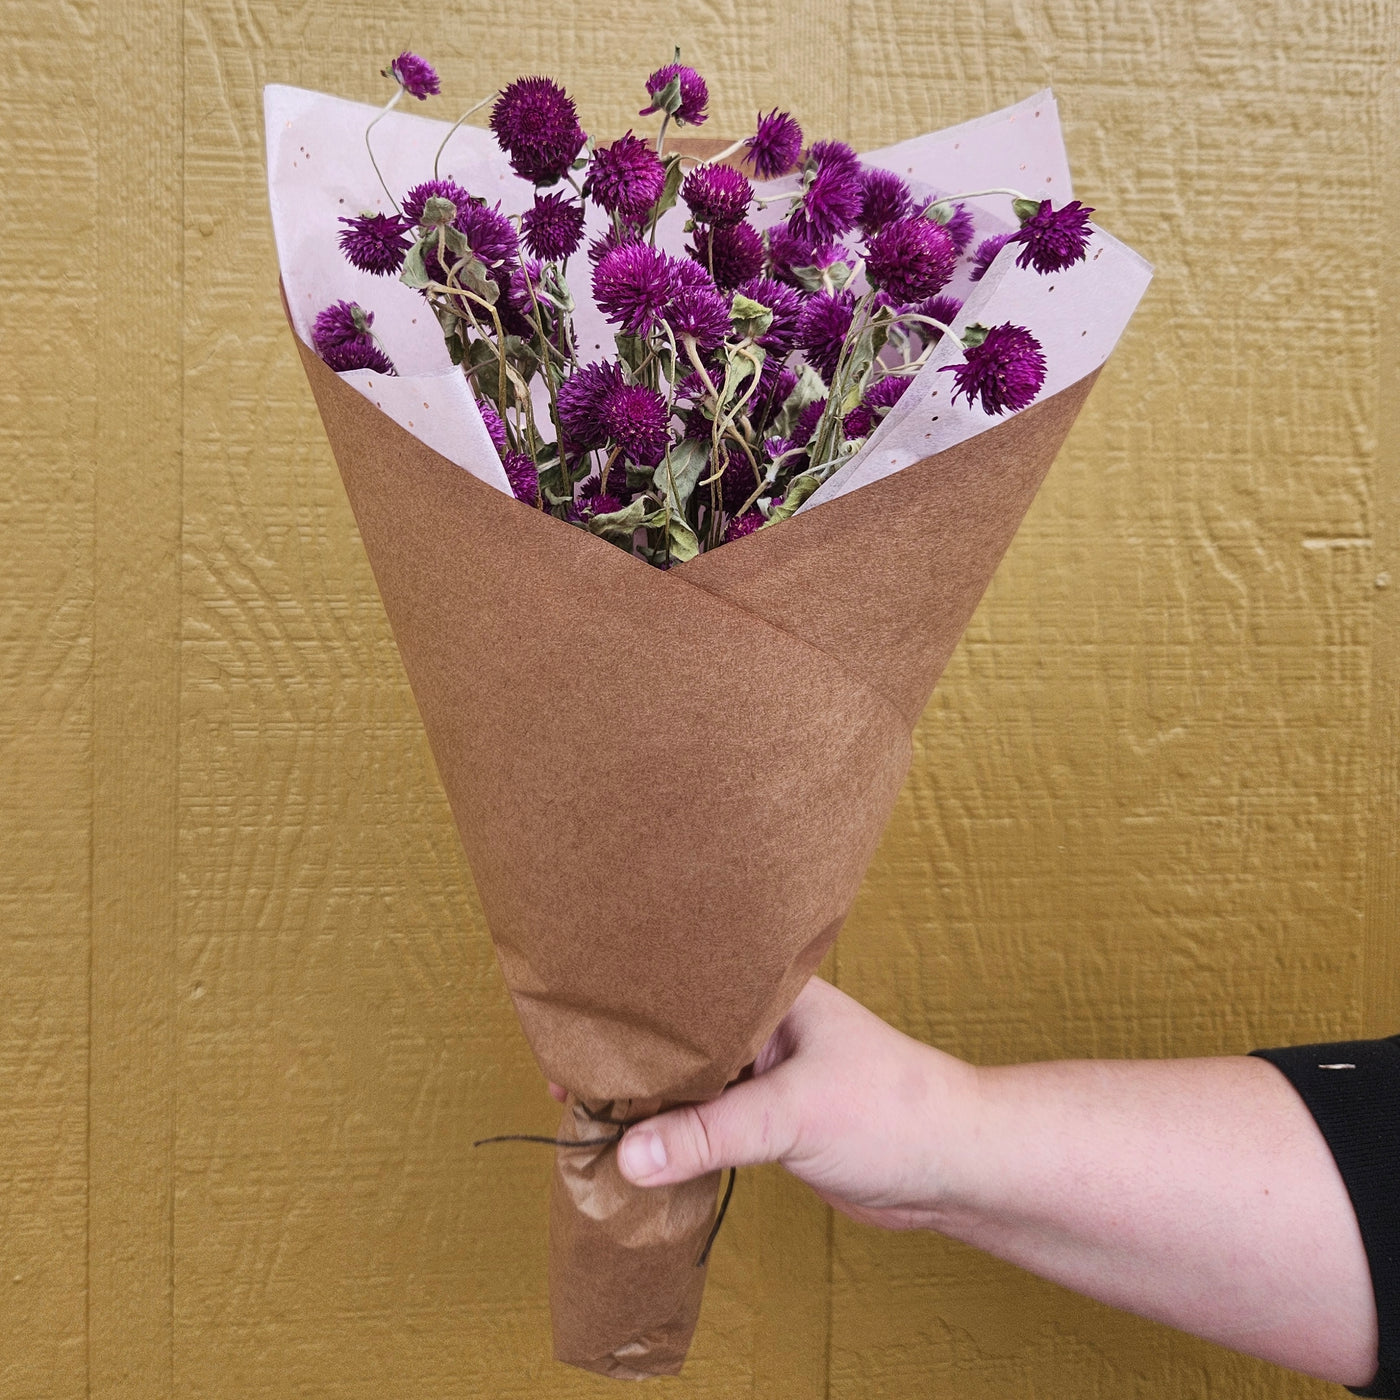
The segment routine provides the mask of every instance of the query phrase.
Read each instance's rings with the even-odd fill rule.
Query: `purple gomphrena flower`
[[[984,413],[997,415],[1022,409],[1032,402],[1044,383],[1046,367],[1040,343],[1027,329],[1008,323],[989,329],[980,345],[966,349],[962,363],[941,367],[955,375],[954,402],[959,392],[965,395],[970,406],[979,397]]]
[[[797,383],[797,372],[787,365],[779,364],[775,372],[760,391],[758,411],[750,414],[751,419],[761,426],[780,408]],[[771,356],[764,368],[765,377],[769,372],[770,368],[775,362]],[[767,445],[770,457],[778,455],[783,448],[775,449]],[[792,445],[785,439],[774,437],[771,441]]]
[[[606,466],[605,476],[600,483],[597,478],[590,478],[590,482],[597,484],[598,492],[616,498],[620,506],[625,505],[633,494],[627,483],[626,463],[619,455],[613,458],[610,466]],[[584,483],[586,488],[590,483]]]
[[[908,308],[916,313],[951,326],[962,309],[963,302],[955,297],[938,294]],[[935,343],[944,333],[923,322],[908,321],[902,323],[907,331],[918,336],[926,343]]]
[[[453,204],[457,211],[457,217],[461,216],[463,210],[474,202],[468,191],[452,179],[433,179],[414,186],[403,196],[402,207],[405,218],[413,225],[418,224],[428,200],[434,198],[446,199]]]
[[[342,218],[338,221],[349,226],[339,237],[339,244],[347,259],[356,268],[378,275],[396,274],[401,270],[411,243],[404,220],[397,215],[363,214],[355,218]]]
[[[478,398],[477,406],[492,442],[499,454],[505,453],[507,444],[506,429],[496,405],[490,399]]]
[[[670,115],[680,124],[700,125],[708,118],[705,110],[708,100],[708,90],[705,80],[692,68],[674,63],[663,66],[651,74],[646,81],[646,88],[652,104],[640,111],[638,115],[650,115],[659,110],[656,100],[658,96],[673,80],[678,78],[680,87],[679,104]]]
[[[598,263],[592,278],[595,303],[608,320],[619,326],[627,335],[648,335],[656,326],[674,291],[673,260],[665,253],[646,244],[623,244],[609,253]]]
[[[369,329],[375,316],[354,303],[341,300],[330,305],[317,314],[312,331],[312,344],[320,355],[335,346],[352,343],[373,344]]]
[[[677,291],[663,316],[679,342],[683,336],[693,337],[702,353],[718,348],[730,331],[730,299],[712,287],[688,287]]]
[[[895,220],[885,225],[869,243],[866,260],[866,273],[871,286],[884,290],[897,302],[917,301],[936,294],[950,281],[957,262],[957,252],[952,238],[943,226],[924,218],[914,217]]]
[[[327,365],[337,372],[343,372],[360,369],[369,369],[387,376],[396,376],[396,369],[385,353],[376,345],[371,342],[353,341],[330,346],[321,357]]]
[[[773,179],[788,172],[798,160],[802,146],[802,129],[790,114],[775,109],[766,116],[759,113],[756,132],[746,143],[748,150],[745,159],[752,162],[756,178],[763,180]]]
[[[912,381],[908,376],[888,375],[868,388],[861,401],[844,419],[844,431],[848,438],[863,437],[868,435],[890,407],[899,400],[908,389]]]
[[[421,57],[410,52],[403,52],[392,61],[387,70],[382,70],[382,75],[392,77],[411,95],[420,100],[424,100],[430,95],[437,95],[440,91],[440,82],[438,74],[428,62]]]
[[[1014,236],[1009,233],[991,235],[979,244],[973,257],[973,263],[970,280],[976,282],[983,278],[1003,246]]]
[[[725,514],[736,515],[758,487],[759,483],[752,464],[745,453],[739,450],[726,448],[726,461],[720,478],[721,504]]]
[[[542,271],[541,262],[532,259],[516,266],[510,274],[508,296],[509,304],[523,316],[532,317],[536,315],[535,306],[538,301],[540,315],[549,315],[553,309],[552,305],[541,298],[540,282]]]
[[[564,380],[557,393],[556,399],[560,432],[571,449],[581,452],[601,447],[607,438],[601,419],[601,406],[604,398],[613,390],[624,385],[621,366],[615,362],[595,362],[577,370]]]
[[[829,384],[835,371],[853,316],[855,298],[850,290],[835,292],[820,291],[812,295],[803,307],[797,326],[797,340],[808,361]]]
[[[585,191],[605,212],[620,214],[625,220],[636,222],[644,218],[661,194],[665,181],[665,168],[646,142],[629,132],[609,146],[598,148],[590,164]]]
[[[587,137],[579,125],[575,106],[562,87],[547,77],[522,77],[507,85],[492,108],[489,125],[501,147],[509,154],[514,173],[534,184],[547,185],[563,177],[581,149]]]
[[[641,243],[640,233],[633,229],[625,229],[620,233],[614,229],[609,229],[606,233],[590,243],[587,254],[589,259],[596,267],[610,252],[619,247]]]
[[[582,239],[585,217],[583,205],[561,194],[537,195],[532,207],[521,215],[521,232],[524,243],[531,253],[546,261],[561,261],[569,257],[577,248]]]
[[[485,204],[472,202],[460,209],[453,225],[462,232],[472,253],[490,268],[497,268],[515,263],[518,255],[518,239],[514,228],[509,219],[497,208],[488,208]]]
[[[808,154],[808,162],[815,170],[799,204],[787,218],[792,232],[816,242],[831,241],[854,227],[861,208],[862,192],[860,160],[849,146],[839,141],[828,140],[814,143]]]
[[[792,441],[794,446],[805,446],[809,444],[824,412],[827,400],[823,398],[805,406],[800,412],[794,427]]]
[[[594,491],[582,493],[567,509],[566,518],[570,523],[583,525],[595,516],[610,514],[622,509],[622,502],[613,496]]]
[[[756,343],[769,353],[769,362],[785,357],[796,344],[798,318],[801,310],[801,300],[793,288],[773,278],[756,276],[745,280],[736,288],[740,294],[768,308],[773,313],[769,329],[756,339]]]
[[[1084,258],[1090,235],[1089,215],[1095,211],[1075,200],[1055,210],[1049,199],[1041,200],[1038,210],[1023,221],[1021,229],[1010,238],[1024,245],[1016,257],[1018,267],[1033,266],[1041,274],[1063,271]]]
[[[786,223],[779,223],[767,230],[767,261],[772,277],[793,286],[798,285],[794,276],[795,268],[811,265],[814,246],[811,240],[801,237],[792,231]]]
[[[667,403],[662,395],[644,385],[624,385],[610,388],[601,399],[600,416],[608,440],[617,444],[629,459],[641,465],[656,467],[664,457],[669,440]]]
[[[952,238],[960,256],[965,253],[971,242],[974,235],[974,222],[972,216],[963,203],[953,205],[950,217],[941,224],[948,232]],[[927,209],[940,201],[935,199],[929,201],[916,212],[927,216]]]
[[[772,462],[794,450],[798,446],[792,439],[779,436],[772,436],[765,439],[763,445],[763,450],[768,460]]]
[[[731,289],[761,271],[764,258],[762,235],[750,223],[742,222],[728,227],[700,228],[696,230],[694,245],[686,250],[692,259],[712,272],[716,284],[723,289]]]
[[[764,517],[755,507],[744,514],[731,520],[727,526],[724,535],[724,543],[732,543],[753,533],[765,523]]]
[[[884,225],[903,218],[909,213],[911,201],[909,188],[905,181],[891,170],[868,166],[862,173],[861,200],[858,224],[862,232],[868,237],[875,235]]]
[[[745,217],[752,199],[752,188],[746,176],[731,167],[712,164],[695,166],[685,179],[681,191],[681,196],[698,224],[727,226],[739,223]]]
[[[534,462],[525,453],[509,452],[504,454],[502,462],[509,484],[516,499],[533,506],[538,505],[540,500],[538,471]]]

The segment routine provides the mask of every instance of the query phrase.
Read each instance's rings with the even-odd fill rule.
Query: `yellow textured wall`
[[[1060,96],[1079,192],[1159,273],[954,659],[916,735],[916,766],[833,962],[839,983],[905,1029],[974,1059],[1215,1053],[1400,1027],[1396,839],[1400,826],[1400,519],[1396,274],[1383,262],[1385,211],[1399,207],[1396,0],[993,0],[957,5],[865,0],[433,4],[266,0],[0,0],[3,338],[0,511],[0,1398],[584,1396],[608,1384],[547,1361],[544,1150],[470,1151],[483,1131],[549,1130],[555,1119],[514,1022],[409,691],[281,313],[263,183],[259,87],[276,80],[375,99],[384,60],[407,45],[438,62],[454,106],[528,70],[562,78],[595,131],[619,131],[635,117],[639,79],[677,42],[712,81],[715,131],[741,135],[758,106],[790,105],[811,129],[873,146],[972,116],[1050,83]],[[933,1237],[880,1235],[835,1218],[776,1171],[745,1173],[720,1242],[683,1393],[700,1397],[1283,1397],[1335,1392],[1101,1308]]]

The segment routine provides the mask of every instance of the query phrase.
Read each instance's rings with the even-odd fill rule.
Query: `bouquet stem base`
[[[558,1149],[551,1198],[550,1233],[550,1294],[555,1359],[620,1380],[679,1374],[698,1319],[708,1267],[697,1264],[713,1223],[721,1172],[689,1182],[651,1188],[634,1186],[619,1173],[615,1143],[594,1148]],[[624,1101],[586,1105],[570,1098],[558,1132],[561,1139],[584,1140],[600,1137],[600,1120],[623,1121],[648,1116],[669,1106],[657,1101]]]

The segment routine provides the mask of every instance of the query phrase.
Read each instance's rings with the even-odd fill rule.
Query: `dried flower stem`
[[[433,179],[438,179],[440,158],[449,140],[468,118],[496,97],[498,92],[493,92],[469,108],[453,125],[443,139],[435,154],[433,169]]]

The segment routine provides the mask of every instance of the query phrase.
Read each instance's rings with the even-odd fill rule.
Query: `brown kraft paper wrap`
[[[907,771],[913,725],[1093,383],[1093,375],[943,453],[663,573],[582,529],[521,505],[420,443],[297,342],[452,807],[509,991],[543,1075],[569,1089],[560,1137],[606,1137],[595,1118],[636,1118],[659,1107],[715,1097],[755,1056],[830,946],[847,914]],[[628,1185],[611,1146],[557,1151],[550,1215],[550,1290],[556,1358],[603,1374],[634,1379],[680,1371],[698,1315],[706,1270],[696,1263],[713,1221],[719,1177],[653,1190]]]

